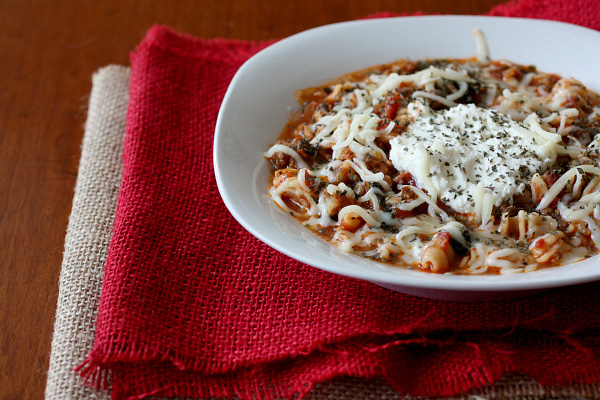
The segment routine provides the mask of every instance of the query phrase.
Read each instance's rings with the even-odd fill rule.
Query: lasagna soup
[[[278,141],[265,154],[273,169],[270,190],[271,201],[308,228],[343,251],[400,267],[436,273],[467,274],[505,274],[527,272],[582,260],[599,252],[600,242],[600,97],[575,79],[537,71],[535,67],[489,59],[482,35],[478,32],[478,56],[471,59],[401,60],[343,76],[327,85],[300,90],[295,95],[302,108],[288,122]]]

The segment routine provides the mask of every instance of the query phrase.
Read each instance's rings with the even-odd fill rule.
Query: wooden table
[[[316,26],[362,17],[381,11],[468,14],[482,13],[504,0],[402,0],[398,1],[312,0],[280,2],[265,0],[178,1],[150,0],[137,1],[107,0],[36,1],[32,0],[3,0],[0,4],[0,351],[0,399],[41,399],[44,395],[64,239],[73,195],[92,73],[99,68],[112,63],[128,65],[128,52],[134,48],[149,27],[156,23],[166,24],[178,30],[202,37],[221,37],[253,40],[282,37]]]

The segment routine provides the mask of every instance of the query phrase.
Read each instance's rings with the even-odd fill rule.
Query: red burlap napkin
[[[384,379],[399,392],[417,395],[451,395],[493,382],[507,372],[522,372],[548,385],[574,382],[600,382],[600,283],[566,288],[522,300],[482,303],[455,303],[422,299],[389,291],[369,283],[334,275],[303,265],[274,251],[251,236],[230,215],[219,197],[212,169],[212,141],[217,111],[231,77],[245,60],[269,43],[195,39],[155,26],[132,55],[131,93],[124,152],[124,173],[110,251],[106,267],[95,344],[81,372],[98,386],[112,385],[114,399],[137,399],[151,395],[208,397],[236,395],[241,398],[287,397],[308,392],[316,383],[341,375]],[[595,0],[543,1],[520,1],[497,7],[491,14],[551,18],[600,29],[600,4]]]

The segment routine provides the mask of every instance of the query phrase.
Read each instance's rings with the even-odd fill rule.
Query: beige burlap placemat
[[[59,281],[59,291],[46,390],[46,399],[110,399],[109,393],[101,392],[85,385],[82,378],[73,371],[74,367],[82,363],[93,343],[98,305],[101,291],[104,268],[110,241],[122,171],[122,154],[126,115],[129,97],[129,85],[130,69],[122,66],[108,66],[94,74],[80,162],[73,203],[65,240],[63,260]]]
[[[59,283],[59,292],[46,391],[46,400],[110,399],[110,392],[97,390],[87,386],[74,369],[83,362],[93,343],[98,304],[102,286],[103,271],[111,236],[122,170],[122,153],[127,110],[130,69],[122,66],[108,66],[94,74],[77,181],[65,242],[65,249]],[[589,385],[577,384],[559,387],[545,388],[533,380],[522,376],[511,375],[494,384],[457,398],[462,399],[514,399],[527,400],[550,399],[600,399],[600,384]],[[326,399],[416,399],[409,396],[402,396],[381,382],[347,378],[341,378],[317,386],[306,398],[311,400]]]

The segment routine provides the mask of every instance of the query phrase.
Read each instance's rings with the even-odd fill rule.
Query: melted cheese
[[[546,144],[550,139],[555,140],[554,136],[544,137],[537,143],[534,137],[540,136],[539,132],[514,121],[509,117],[496,112],[470,104],[460,105],[440,112],[426,111],[412,123],[407,132],[391,140],[390,159],[398,170],[407,171],[411,173],[419,185],[427,190],[429,195],[434,201],[438,199],[459,212],[472,213],[482,216],[484,200],[491,200],[493,205],[498,206],[504,201],[523,191],[531,176],[537,171],[547,169],[552,163],[551,153],[546,151],[539,143]]]
[[[288,155],[294,159],[294,160],[300,168],[308,168],[306,163],[300,156],[297,152],[287,146],[276,144],[269,149],[264,155],[264,156],[268,158],[272,157],[275,153],[280,152]]]
[[[541,210],[549,206],[550,204],[573,177],[578,176],[584,173],[589,173],[597,175],[600,175],[600,168],[594,166],[586,165],[582,165],[577,167],[572,168],[566,172],[554,183],[540,202],[536,210]]]

